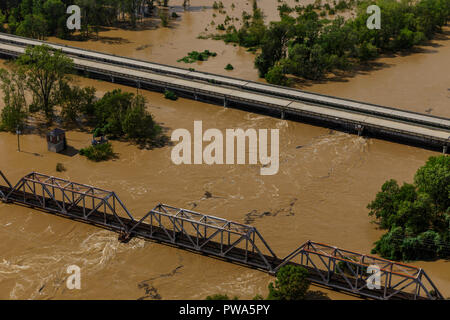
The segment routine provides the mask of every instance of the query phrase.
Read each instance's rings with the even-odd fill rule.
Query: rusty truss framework
[[[319,284],[377,299],[403,298],[408,299],[443,299],[442,295],[423,269],[409,265],[399,263],[373,256],[363,254],[311,241],[307,242],[284,258],[282,263],[275,268],[275,272],[285,265],[291,263],[301,265],[308,269],[311,280]],[[372,288],[367,285],[369,281]]]
[[[419,268],[310,241],[305,243],[284,258],[279,259],[255,227],[230,221],[220,218],[162,204],[157,205],[140,219],[135,219],[114,192],[34,172],[24,176],[14,187],[0,170],[0,176],[7,185],[0,184],[0,197],[3,201],[25,205],[62,216],[82,221],[109,229],[119,233],[119,240],[127,241],[132,237],[139,237],[160,242],[262,270],[274,274],[282,267],[288,264],[300,265],[308,269],[310,280],[317,284],[374,299],[443,299],[442,295],[425,272]],[[376,267],[374,275],[367,270]],[[373,283],[373,276],[380,281]]]

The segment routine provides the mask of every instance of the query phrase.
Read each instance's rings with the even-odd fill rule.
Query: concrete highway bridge
[[[361,135],[369,135],[415,145],[436,149],[442,149],[446,154],[450,143],[450,119],[361,102],[306,92],[300,90],[244,80],[144,61],[62,45],[0,33],[0,55],[10,58],[16,57],[24,53],[26,47],[45,44],[62,51],[73,59],[75,68],[84,74],[105,80],[155,91],[171,90],[186,98],[222,104],[226,107],[235,106],[250,111],[264,111],[278,114],[283,118],[287,115],[294,120],[314,123],[320,125],[337,127]]]

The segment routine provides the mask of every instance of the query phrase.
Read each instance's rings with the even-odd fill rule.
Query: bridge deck
[[[0,41],[17,45],[22,46],[47,44],[56,49],[59,49],[70,55],[126,66],[140,70],[144,70],[176,76],[183,78],[194,79],[230,86],[255,92],[265,93],[276,96],[325,105],[341,109],[351,110],[368,114],[383,116],[395,119],[408,121],[446,129],[450,129],[450,120],[445,118],[422,114],[361,102],[313,93],[305,92],[300,90],[261,83],[243,80],[220,75],[216,75],[204,72],[192,71],[186,69],[145,61],[98,52],[62,45],[0,33]]]
[[[167,88],[192,93],[197,97],[198,95],[221,99],[225,101],[265,108],[282,112],[288,112],[302,116],[315,118],[334,123],[343,123],[355,127],[360,126],[366,130],[383,132],[396,136],[409,138],[419,142],[436,146],[444,146],[449,145],[450,131],[439,127],[425,126],[417,123],[398,120],[394,118],[382,117],[350,110],[338,109],[325,105],[314,105],[285,98],[252,92],[241,89],[220,86],[146,71],[132,69],[128,67],[76,57],[73,57],[74,64],[77,69],[91,72],[118,79],[139,83],[140,87],[150,87]],[[24,52],[24,47],[0,43],[0,52],[17,56]],[[390,110],[391,113],[406,113],[402,111]],[[440,124],[446,121],[442,119],[438,119]]]

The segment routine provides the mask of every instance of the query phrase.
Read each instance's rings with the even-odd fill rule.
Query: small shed
[[[47,137],[48,151],[55,152],[59,152],[63,151],[66,147],[66,142],[65,131],[61,129],[57,128],[47,133]]]

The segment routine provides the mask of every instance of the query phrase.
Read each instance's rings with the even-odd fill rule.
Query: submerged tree
[[[378,253],[387,259],[398,260],[433,259],[441,257],[449,257],[450,251],[450,158],[446,156],[431,157],[425,165],[418,170],[414,179],[414,184],[404,184],[400,187],[395,180],[390,180],[384,183],[381,190],[376,196],[375,200],[368,205],[369,215],[374,216],[382,229],[389,230],[375,244],[374,253]]]
[[[54,107],[59,103],[61,95],[61,91],[70,80],[70,73],[73,67],[73,61],[59,50],[54,50],[50,47],[46,45],[40,46],[28,47],[23,55],[21,55],[15,62],[26,76],[25,84],[27,89],[32,92],[33,101],[30,107],[30,111],[34,112],[39,111],[43,111],[48,122],[52,123],[54,112]]]
[[[18,129],[23,129],[24,121],[27,116],[26,107],[25,90],[24,86],[25,80],[25,75],[17,70],[14,72],[9,72],[4,69],[0,69],[0,80],[1,82],[0,87],[3,92],[4,107],[0,116],[1,120],[0,125],[0,129],[7,131],[14,132]]]
[[[307,279],[308,273],[306,269],[300,266],[291,265],[287,265],[279,269],[277,273],[275,283],[269,283],[269,291],[268,300],[301,300],[305,299],[307,293],[311,282]]]

